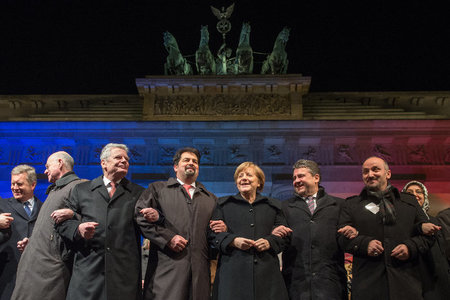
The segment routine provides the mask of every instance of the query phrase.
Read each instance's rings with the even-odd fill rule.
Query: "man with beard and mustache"
[[[166,181],[162,181],[151,183],[138,200],[135,213],[136,219],[145,238],[150,240],[149,262],[145,278],[144,291],[144,299],[167,300],[186,300],[190,299],[205,300],[210,298],[209,253],[206,231],[209,225],[213,230],[226,230],[225,226],[222,221],[213,221],[210,225],[210,219],[216,204],[216,197],[203,186],[200,182],[196,181],[199,174],[200,154],[198,149],[187,147],[178,150],[174,156],[173,161],[176,178],[170,178]],[[150,207],[154,208],[164,216],[164,222],[149,222],[143,214],[143,210]]]
[[[283,253],[283,266],[282,271],[288,291],[290,300],[299,299],[338,300],[347,299],[346,280],[346,271],[344,267],[344,253],[339,247],[336,234],[340,213],[344,200],[327,194],[320,184],[321,176],[319,167],[315,161],[300,159],[293,165],[293,179],[294,197],[282,203],[282,209],[287,221],[289,228],[282,226],[276,228],[272,233],[281,236],[291,234],[291,241],[289,247]],[[356,229],[352,234],[356,235]],[[349,231],[350,237],[353,232]]]
[[[60,235],[72,242],[74,250],[74,258],[73,271],[67,293],[67,300],[124,300],[140,300],[142,296],[142,289],[140,263],[140,232],[133,216],[136,203],[144,188],[125,179],[129,168],[128,146],[121,144],[109,143],[103,148],[100,157],[103,175],[91,181],[80,183],[73,188],[68,202],[67,207],[74,211],[77,217],[63,222],[57,225],[57,229]]]
[[[391,178],[391,172],[386,161],[378,157],[370,157],[362,164],[362,177],[365,187],[359,195],[348,198],[345,202],[340,215],[340,227],[352,226],[359,231],[358,236],[350,240],[343,235],[339,236],[339,243],[345,251],[353,254],[352,285],[352,299],[377,300],[381,299],[400,300],[406,299],[411,300],[422,299],[422,285],[418,268],[418,256],[428,250],[434,239],[421,235],[421,224],[428,222],[427,218],[417,201],[412,195],[400,192],[387,181]]]

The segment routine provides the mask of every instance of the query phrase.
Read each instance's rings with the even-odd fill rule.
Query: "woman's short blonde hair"
[[[252,168],[255,172],[255,174],[259,181],[259,186],[257,189],[258,191],[262,191],[264,187],[265,181],[265,177],[264,173],[260,167],[252,162],[242,162],[236,169],[234,175],[234,181],[237,182],[238,177],[240,173],[244,170],[248,168]]]

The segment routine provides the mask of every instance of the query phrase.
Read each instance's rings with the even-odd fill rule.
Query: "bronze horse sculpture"
[[[236,55],[234,69],[234,74],[253,74],[253,51],[250,45],[250,34],[251,28],[249,22],[244,22],[241,30],[239,44],[236,50]]]
[[[197,72],[201,75],[208,75],[216,73],[216,66],[213,54],[211,52],[209,46],[209,35],[208,26],[201,26],[201,35],[199,47],[195,54]]]
[[[175,38],[171,33],[166,31],[163,35],[164,45],[168,53],[164,67],[164,75],[192,75],[193,73],[191,65],[187,61],[183,56],[180,51],[177,42]]]
[[[261,74],[286,74],[288,65],[287,53],[285,50],[286,45],[289,38],[290,28],[284,27],[277,37],[274,45],[272,53],[268,55],[266,59],[263,63],[261,70]]]

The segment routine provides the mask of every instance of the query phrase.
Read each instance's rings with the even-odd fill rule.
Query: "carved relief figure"
[[[286,74],[288,65],[287,53],[285,50],[285,48],[289,38],[290,29],[286,27],[285,26],[281,32],[278,35],[274,44],[273,50],[272,52],[263,63],[261,71],[261,74]]]
[[[235,70],[235,74],[253,74],[253,51],[250,45],[250,35],[251,27],[248,22],[244,22],[241,30],[239,43],[238,47],[236,51],[235,66],[234,65]]]
[[[212,54],[209,47],[209,35],[208,26],[201,26],[201,35],[199,47],[195,54],[197,72],[201,75],[208,75],[216,73],[216,65]]]
[[[354,159],[352,158],[351,149],[350,145],[342,144],[338,146],[337,153],[337,161],[343,163],[350,163],[354,162]]]
[[[384,146],[380,144],[376,144],[373,149],[374,155],[383,159],[387,161],[388,162],[392,162],[392,156]]]
[[[408,162],[411,163],[421,164],[425,164],[429,163],[429,159],[425,150],[425,149],[424,145],[420,145],[416,146],[412,149],[411,150],[408,155]]]
[[[191,65],[187,61],[183,56],[180,51],[176,40],[174,36],[170,33],[166,31],[163,35],[164,45],[168,53],[164,67],[164,75],[192,75],[193,73]]]

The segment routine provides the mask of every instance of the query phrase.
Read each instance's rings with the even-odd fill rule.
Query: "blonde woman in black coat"
[[[210,244],[219,251],[220,255],[213,288],[213,299],[231,299],[235,300],[242,299],[248,300],[253,299],[263,300],[276,299],[288,299],[287,291],[281,273],[277,254],[281,252],[286,244],[286,239],[271,234],[273,228],[282,225],[287,225],[281,210],[281,206],[279,201],[260,194],[264,187],[265,179],[263,171],[256,165],[250,162],[244,162],[236,169],[234,177],[239,193],[218,199],[218,203],[213,215],[213,220],[223,220],[229,229],[225,232],[217,233],[210,232]]]

